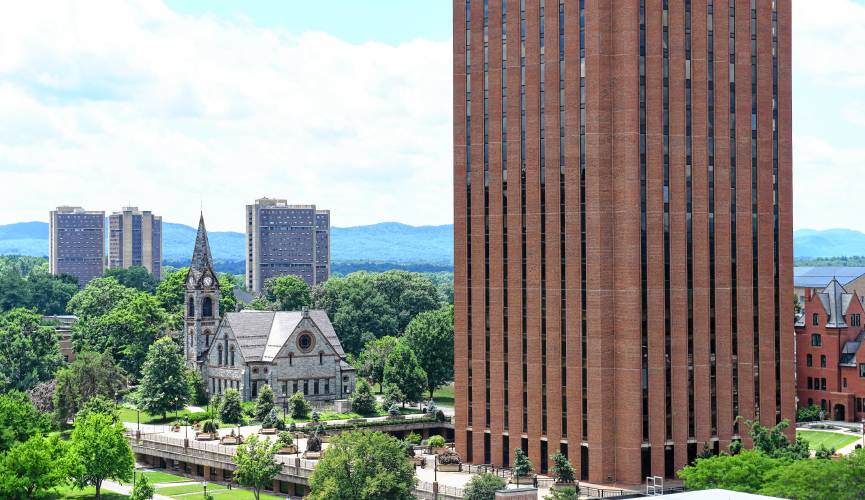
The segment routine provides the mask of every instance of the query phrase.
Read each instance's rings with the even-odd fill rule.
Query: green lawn
[[[853,436],[835,432],[811,431],[797,431],[797,437],[801,437],[807,441],[811,450],[816,450],[820,448],[821,444],[827,448],[834,448],[837,450],[855,442],[861,438],[857,436]]]
[[[40,498],[45,500],[74,499],[84,500],[95,499],[95,488],[89,487],[82,490],[74,489],[69,486],[54,489],[54,492],[41,497]],[[116,500],[128,498],[128,496],[108,491],[104,487],[101,492],[101,499],[108,500]]]
[[[152,415],[149,413],[142,411],[140,413],[140,423],[145,424],[167,424],[175,420],[175,413],[171,412],[163,419],[162,415]],[[135,409],[128,407],[119,407],[120,421],[133,423],[137,422],[138,415]],[[191,413],[186,410],[183,410],[178,413],[180,420],[185,415]]]
[[[167,483],[193,481],[193,479],[180,476],[161,471],[145,471],[137,473],[138,477],[145,476],[151,484]]]
[[[254,500],[254,495],[252,491],[236,488],[229,490],[221,485],[213,483],[208,483],[207,489],[208,493],[221,500]],[[197,498],[193,493],[199,493],[203,494],[203,486],[199,483],[197,484],[185,485],[181,486],[167,487],[157,489],[158,494],[182,499]],[[285,498],[263,493],[259,496],[263,500],[279,500]]]
[[[454,386],[451,382],[451,384],[444,386],[440,388],[434,392],[434,399],[435,403],[441,406],[454,407]]]
[[[192,484],[176,486],[169,486],[156,489],[158,494],[169,496],[173,496],[198,492],[203,492],[203,487],[200,480],[196,484]],[[207,482],[207,488],[208,492],[225,489],[224,486],[214,483]]]

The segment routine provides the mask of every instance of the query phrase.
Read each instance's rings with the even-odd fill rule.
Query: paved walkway
[[[108,480],[104,480],[102,484],[102,489],[117,493],[123,494],[129,496],[132,492],[132,484],[123,484]],[[153,499],[156,500],[175,500],[170,497],[158,494],[154,494]]]

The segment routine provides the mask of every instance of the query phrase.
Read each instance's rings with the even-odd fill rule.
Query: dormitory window
[[[819,347],[823,344],[822,343],[821,335],[819,334],[814,333],[811,337],[811,345],[814,347]]]
[[[820,379],[821,383],[821,389],[822,391],[826,391],[827,389],[826,378],[822,378]]]
[[[818,326],[819,324],[819,315],[818,313],[814,313],[812,317],[812,323],[814,326]]]
[[[859,376],[865,378],[865,363],[860,363],[859,366]]]
[[[806,366],[808,367],[812,367],[813,365],[813,358],[812,354],[807,354],[806,357]]]
[[[826,368],[827,364],[827,360],[826,355],[821,355],[820,360],[820,364],[821,368]]]
[[[861,324],[861,318],[860,314],[852,314],[851,317],[851,326],[860,326]]]

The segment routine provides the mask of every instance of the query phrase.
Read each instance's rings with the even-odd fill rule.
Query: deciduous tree
[[[39,436],[50,430],[50,424],[47,417],[36,410],[25,393],[13,391],[5,394],[0,394],[0,453],[8,450],[17,443],[25,441],[34,436]]]
[[[275,455],[279,448],[276,443],[271,444],[269,440],[259,440],[257,436],[251,435],[244,444],[239,446],[233,458],[236,468],[233,476],[239,484],[252,488],[255,498],[259,500],[261,490],[272,486],[274,478],[283,466],[275,460]]]
[[[384,373],[384,380],[385,384],[394,384],[402,391],[407,401],[416,401],[420,399],[426,386],[427,377],[425,371],[420,366],[414,353],[404,342],[400,341],[388,356],[385,366]]]
[[[494,500],[496,491],[503,489],[508,485],[505,479],[494,474],[485,473],[473,476],[466,485],[464,489],[464,499],[469,500]]]
[[[220,419],[226,423],[237,424],[242,422],[243,414],[240,395],[236,389],[230,388],[224,391],[220,407],[219,406]]]
[[[167,337],[163,337],[150,346],[142,371],[143,375],[140,384],[140,408],[150,413],[166,415],[169,411],[181,409],[186,403],[190,393],[183,355],[180,347],[171,339]]]
[[[274,305],[274,309],[282,311],[297,311],[311,304],[310,286],[304,280],[296,276],[290,275],[286,275],[268,279],[265,283],[265,288],[264,295],[268,302]]]
[[[421,367],[426,373],[426,388],[431,399],[435,390],[453,379],[454,371],[454,347],[453,306],[449,305],[437,310],[420,313],[410,322],[402,338],[415,354]]]
[[[390,336],[386,336],[381,338],[368,341],[363,350],[357,358],[355,363],[358,370],[358,375],[368,378],[374,384],[379,384],[379,389],[381,393],[383,389],[384,369],[388,356],[395,346],[398,341],[396,337]]]
[[[55,331],[49,326],[45,326],[40,315],[28,310],[18,308],[0,315],[0,391],[13,390],[28,390],[40,382],[51,379],[56,370],[63,364]]]
[[[407,457],[401,442],[393,437],[379,432],[356,431],[342,433],[331,440],[329,447],[316,467],[310,479],[311,492],[309,498],[313,500],[339,500],[350,498],[361,500],[388,499],[395,500],[412,499],[415,482],[414,468]]]
[[[94,485],[96,492],[96,498],[100,498],[103,481],[107,479],[124,482],[131,482],[134,465],[134,460],[131,448],[124,434],[125,430],[122,424],[113,422],[111,416],[98,413],[91,413],[83,419],[76,421],[69,445],[69,455],[71,471],[70,475],[76,487],[81,488]]]
[[[126,377],[124,373],[115,363],[110,353],[81,352],[71,365],[58,371],[56,377],[57,383],[53,398],[53,404],[55,412],[55,421],[60,425],[65,425],[68,420],[76,415],[82,405],[97,395],[113,401],[119,392],[125,388],[126,382]]]
[[[0,457],[0,495],[4,498],[33,498],[39,494],[60,485],[66,481],[65,453],[64,444],[57,436],[47,438],[37,434],[24,442],[17,443],[4,455]]]

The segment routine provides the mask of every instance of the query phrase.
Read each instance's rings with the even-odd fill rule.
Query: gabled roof
[[[834,279],[838,281],[845,287],[855,280],[865,275],[865,267],[826,267],[798,266],[794,268],[794,288],[822,288],[826,286]]]
[[[244,357],[247,362],[272,362],[304,317],[304,313],[300,311],[265,311],[243,310],[243,311],[226,313],[224,321],[230,326]],[[340,358],[345,358],[345,354],[338,337],[325,311],[321,310],[309,310],[309,319],[313,322],[330,344]]]
[[[847,327],[844,317],[852,301],[854,295],[847,292],[841,284],[837,280],[833,279],[823,291],[817,294],[817,298],[820,300],[827,315],[828,319],[826,326],[833,328],[840,328]]]

